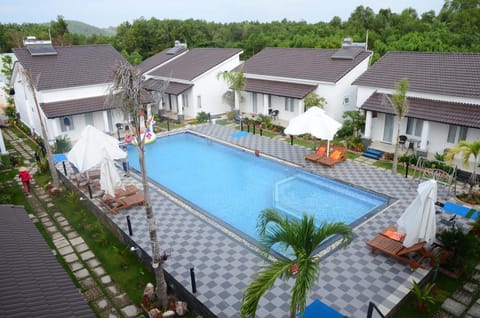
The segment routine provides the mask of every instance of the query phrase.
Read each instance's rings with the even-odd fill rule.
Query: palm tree
[[[469,160],[472,155],[474,159],[473,164],[473,168],[470,180],[470,186],[468,194],[468,200],[472,200],[473,191],[473,187],[477,184],[477,180],[476,169],[478,165],[478,160],[480,156],[480,140],[472,142],[464,141],[460,141],[455,147],[450,149],[447,153],[445,157],[447,161],[451,162],[456,154],[460,153],[463,154],[463,163],[465,167],[469,167]]]
[[[266,291],[272,287],[277,279],[287,280],[291,278],[296,279],[291,294],[290,317],[294,318],[298,310],[303,313],[306,306],[306,297],[319,275],[320,265],[314,253],[321,243],[333,235],[341,235],[340,247],[346,247],[352,240],[352,229],[342,222],[330,223],[323,222],[320,226],[316,227],[314,216],[303,215],[300,220],[284,217],[275,210],[266,208],[259,216],[257,226],[260,237],[260,242],[264,248],[267,256],[272,246],[276,245],[293,251],[295,259],[286,258],[277,260],[267,265],[261,266],[261,270],[254,278],[243,294],[240,316],[244,318],[251,318],[255,317],[256,310],[261,297]]]
[[[141,130],[141,122],[143,119],[143,115],[147,113],[146,106],[144,102],[144,98],[147,94],[142,87],[142,74],[129,64],[121,62],[117,66],[114,71],[114,78],[109,97],[109,102],[116,103],[128,117],[131,121],[137,142],[136,145],[139,156],[139,163],[142,175],[143,190],[145,198],[145,209],[146,213],[152,252],[152,266],[154,269],[157,287],[157,296],[161,307],[167,306],[167,287],[164,275],[157,234],[157,228],[155,222],[149,191],[149,184],[147,178],[144,153],[145,142],[145,133],[142,137]]]
[[[398,157],[399,140],[401,123],[404,117],[408,111],[408,102],[407,98],[406,93],[408,89],[409,85],[408,79],[404,78],[399,82],[396,83],[396,90],[395,94],[393,94],[390,102],[395,111],[396,115],[398,116],[396,136],[395,139],[395,144],[394,157],[392,167],[392,173],[397,173]]]
[[[221,72],[217,74],[217,78],[222,78],[235,92],[234,105],[235,115],[238,115],[240,111],[241,92],[245,86],[245,79],[243,70],[237,71],[239,72],[233,71],[229,71]]]

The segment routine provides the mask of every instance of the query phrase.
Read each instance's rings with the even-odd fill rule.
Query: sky
[[[347,20],[356,7],[361,5],[371,8],[376,13],[381,9],[390,8],[392,12],[399,13],[403,10],[410,7],[415,9],[419,15],[427,11],[434,10],[437,15],[446,0],[298,0],[173,0],[135,0],[131,1],[119,0],[16,0],[12,1],[0,0],[0,23],[43,23],[55,20],[59,14],[67,20],[76,20],[102,28],[112,26],[117,26],[126,21],[131,23],[139,18],[176,19],[184,20],[190,18],[215,22],[231,22],[254,21],[264,22],[279,21],[285,18],[290,21],[305,21],[309,23],[328,22],[335,16],[339,16],[343,21]]]

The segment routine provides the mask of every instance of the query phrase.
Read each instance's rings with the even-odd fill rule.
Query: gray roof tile
[[[87,113],[109,109],[116,108],[116,107],[107,105],[105,101],[107,96],[97,96],[88,98],[68,100],[64,100],[56,102],[44,103],[40,103],[40,106],[44,112],[47,118],[55,118],[65,116]]]
[[[178,51],[177,49],[172,51],[172,48],[169,48],[162,51],[146,59],[141,63],[136,67],[141,70],[142,74],[149,71],[153,68],[158,66],[179,55],[186,52],[188,49],[185,47],[179,47]],[[173,54],[169,54],[172,52]]]
[[[445,53],[423,52],[389,52],[380,59],[366,72],[356,80],[353,84],[363,86],[395,89],[395,84],[404,78],[408,78],[409,82],[409,91],[442,95],[447,96],[454,96],[472,98],[480,98],[480,53]]]
[[[40,106],[44,112],[47,118],[55,118],[65,116],[75,115],[111,109],[117,108],[119,106],[114,102],[107,102],[107,95],[104,96],[100,96],[78,99],[67,100],[63,100],[56,102],[44,103],[40,103]],[[153,98],[146,91],[142,91],[141,99],[143,103],[150,103],[154,102]]]
[[[178,79],[190,81],[194,80],[195,78],[209,70],[215,66],[236,55],[242,53],[242,49],[214,48],[196,48],[161,67],[147,74],[148,75],[174,79]]]
[[[249,73],[250,74],[278,77],[291,78],[336,83],[361,62],[368,58],[372,53],[368,51],[363,51],[359,53],[352,59],[338,59],[331,57],[340,50],[336,49],[296,48],[265,48],[244,63],[243,70],[247,78]],[[357,50],[359,48],[351,48]]]
[[[104,45],[92,45],[61,47],[55,47],[58,53],[57,55],[43,56],[32,56],[26,48],[19,48],[13,50],[20,63],[26,70],[31,72],[34,82],[38,77],[37,91],[47,90],[106,83],[112,82],[113,76],[113,70],[120,61],[128,63],[110,44]]]
[[[77,317],[95,317],[89,306],[64,270],[57,261],[51,250],[28,216],[24,208],[20,206],[0,205],[0,243],[0,282],[0,305],[1,315],[7,317],[46,317],[50,318]]]
[[[441,101],[420,98],[408,97],[409,109],[405,116],[415,118],[448,124],[463,126],[476,128],[480,128],[480,105]],[[365,101],[361,108],[365,110],[376,111],[395,115],[393,108],[389,103],[388,100],[383,97],[383,94],[378,93],[374,93]]]
[[[159,91],[163,89],[165,89],[165,93],[174,95],[178,95],[183,93],[185,91],[193,86],[193,84],[188,84],[171,81],[169,82],[168,83],[167,87],[163,88],[165,81],[161,80],[157,80],[152,78],[150,78],[143,82],[144,84],[145,89],[153,91]]]
[[[309,85],[292,83],[273,81],[262,80],[256,79],[247,78],[246,81],[244,91],[260,93],[293,98],[302,99],[306,97],[309,93],[316,89],[316,85]]]

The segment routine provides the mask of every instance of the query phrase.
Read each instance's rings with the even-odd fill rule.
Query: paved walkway
[[[354,242],[346,249],[332,252],[321,259],[321,275],[310,296],[309,302],[317,298],[350,317],[365,317],[369,300],[373,301],[384,314],[388,313],[408,294],[413,280],[419,281],[425,278],[429,271],[421,269],[411,272],[406,265],[380,254],[372,255],[365,243],[386,226],[395,222],[414,197],[418,182],[373,167],[367,162],[347,161],[330,168],[304,161],[304,155],[312,150],[296,146],[291,146],[284,141],[251,135],[239,138],[232,138],[233,128],[216,125],[205,125],[191,128],[197,133],[234,144],[247,150],[259,149],[262,155],[267,155],[294,163],[309,171],[390,196],[392,200],[389,207],[354,228]],[[165,249],[172,248],[172,255],[165,264],[165,269],[186,287],[190,285],[189,269],[194,266],[197,277],[197,290],[196,297],[219,317],[237,317],[243,291],[263,261],[256,248],[241,237],[153,184],[152,203],[156,217],[161,246]],[[257,316],[264,318],[287,316],[291,282],[279,282],[260,301]],[[146,218],[142,207],[133,207],[110,216],[120,229],[127,233],[126,215],[130,216],[133,232],[132,238],[145,252],[150,250]],[[464,311],[471,310],[471,317],[479,317],[473,314],[475,306],[466,305],[453,296],[444,306],[444,310],[435,317],[461,317],[451,315],[452,307],[464,305]],[[99,264],[90,265],[80,256],[86,251],[77,252],[69,237],[65,236],[75,254],[85,265],[81,268],[91,273]],[[446,189],[440,187],[439,200],[447,200]],[[140,184],[138,177],[133,174],[130,183]],[[125,306],[133,311],[135,307]],[[122,309],[113,312],[123,313]],[[89,277],[102,276],[94,274]]]
[[[40,222],[52,240],[55,247],[55,252],[63,258],[72,274],[80,284],[82,289],[81,293],[98,317],[107,317],[111,318],[122,317],[126,318],[135,317],[143,317],[138,307],[132,304],[128,297],[110,277],[83,239],[70,225],[59,210],[55,207],[49,194],[33,180],[32,185],[32,196],[26,197],[33,210],[32,222]],[[2,130],[6,140],[11,143],[14,149],[9,149],[10,154],[17,154],[23,158],[30,172],[34,175],[38,168],[34,162],[34,151],[9,130]],[[21,181],[16,177],[17,184],[21,187]]]

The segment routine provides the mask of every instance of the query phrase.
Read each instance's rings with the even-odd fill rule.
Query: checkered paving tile
[[[413,279],[419,281],[429,273],[422,268],[412,272],[407,265],[380,254],[371,254],[366,242],[387,226],[395,223],[416,194],[418,182],[362,163],[348,160],[330,168],[306,161],[303,157],[312,150],[285,142],[251,134],[235,138],[231,135],[237,131],[229,127],[209,124],[190,128],[194,132],[253,151],[258,149],[261,154],[291,162],[311,172],[389,196],[390,204],[386,209],[367,219],[354,228],[354,240],[348,248],[329,253],[320,259],[321,267],[320,278],[309,297],[309,302],[318,298],[348,317],[365,317],[369,301],[374,301],[386,315],[408,292]],[[195,267],[197,289],[196,297],[219,317],[238,317],[243,292],[253,276],[265,261],[253,246],[208,217],[163,191],[156,184],[151,184],[151,198],[159,241],[162,249],[171,249],[172,253],[164,268],[186,287],[190,286],[190,268]],[[256,316],[267,318],[286,317],[289,311],[290,290],[294,281],[279,281],[261,298]],[[139,206],[126,209],[110,217],[121,230],[128,232],[126,216],[130,217],[133,233],[132,239],[148,254],[151,250],[144,207]],[[438,199],[445,200],[448,191],[440,185]],[[141,186],[139,177],[133,174],[127,181]]]

